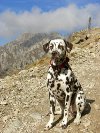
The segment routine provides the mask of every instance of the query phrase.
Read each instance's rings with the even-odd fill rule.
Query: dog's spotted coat
[[[53,125],[54,121],[54,117],[55,111],[56,100],[58,101],[62,110],[63,118],[61,125],[62,128],[66,128],[68,120],[69,108],[74,105],[76,106],[76,110],[77,112],[76,117],[74,121],[74,122],[78,124],[80,123],[81,113],[83,112],[85,105],[85,98],[83,90],[80,84],[76,78],[68,63],[69,60],[67,56],[66,58],[66,52],[70,52],[72,48],[72,44],[61,39],[54,39],[56,40],[51,40],[51,41],[44,45],[43,46],[45,52],[49,52],[51,55],[51,59],[49,68],[47,78],[47,86],[49,90],[50,109],[50,119],[45,128],[45,130],[46,130],[50,129]]]

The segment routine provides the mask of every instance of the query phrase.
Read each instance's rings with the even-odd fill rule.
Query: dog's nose
[[[54,50],[52,53],[52,56],[56,56],[57,54],[56,50],[55,52]]]

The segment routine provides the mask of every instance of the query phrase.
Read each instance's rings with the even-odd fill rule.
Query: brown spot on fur
[[[57,89],[58,91],[61,85],[59,82],[57,85]]]
[[[69,101],[69,95],[67,95],[66,101]]]

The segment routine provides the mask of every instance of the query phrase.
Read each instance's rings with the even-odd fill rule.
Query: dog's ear
[[[73,44],[68,41],[64,40],[66,46],[66,50],[69,54],[72,49],[73,47]]]
[[[49,51],[49,46],[50,40],[49,42],[43,45],[43,48],[46,53]]]

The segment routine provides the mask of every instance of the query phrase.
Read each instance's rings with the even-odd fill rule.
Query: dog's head
[[[56,59],[61,58],[66,55],[66,51],[67,52],[69,53],[72,49],[73,46],[72,43],[69,42],[62,39],[53,39],[55,40],[51,40],[47,43],[43,45],[43,48],[46,53],[49,52],[52,56],[53,59]]]

